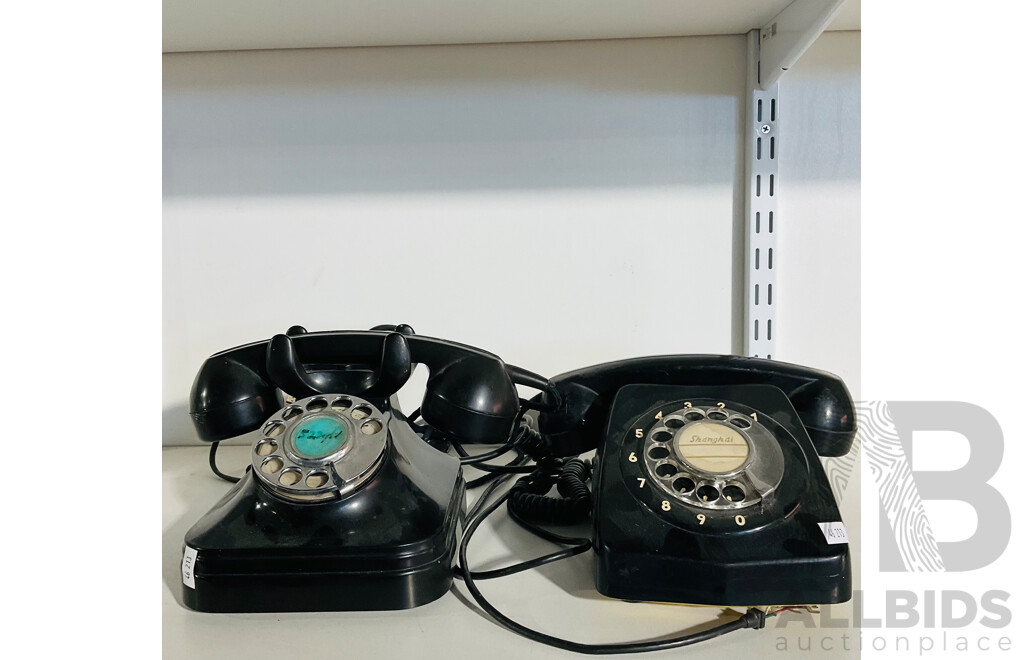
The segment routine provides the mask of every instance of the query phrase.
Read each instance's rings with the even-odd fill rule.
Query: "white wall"
[[[178,54],[164,55],[164,443],[194,442],[185,407],[193,374],[209,353],[279,332],[296,322],[312,329],[359,328],[407,321],[420,333],[478,345],[524,367],[550,375],[597,361],[647,354],[690,352],[729,353],[740,349],[742,285],[742,139],[745,36],[525,44]],[[858,239],[859,120],[859,98],[858,33],[826,33],[784,81],[782,104],[789,140],[780,185],[779,357],[833,369],[854,383],[860,366],[857,250],[829,246],[821,257],[805,254],[829,230]],[[852,303],[817,320],[823,308],[800,289],[828,285]],[[823,277],[817,269],[837,261],[854,269]],[[820,131],[837,137],[813,147],[800,141]],[[819,114],[820,101],[832,109],[837,98],[848,105]],[[424,375],[418,373],[408,392],[421,385]]]
[[[861,332],[860,293],[860,32],[825,33],[780,80],[780,116],[787,139],[780,150],[779,237],[777,284],[777,358],[810,365],[840,374],[856,399],[860,396]],[[835,475],[858,475],[862,468],[859,447],[843,458],[824,459],[826,470],[831,474],[844,523],[857,540],[861,526],[861,478],[835,479]],[[861,585],[860,543],[856,540],[851,548],[854,564],[854,590]],[[850,609],[840,610],[836,616],[852,616]]]
[[[780,80],[780,111],[786,139],[780,151],[779,238],[777,285],[777,357],[782,360],[803,363],[834,372],[844,378],[856,398],[860,390],[860,32],[832,32],[823,35]]]

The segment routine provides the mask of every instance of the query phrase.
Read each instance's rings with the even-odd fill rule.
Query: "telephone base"
[[[617,599],[729,606],[753,606],[761,603],[794,606],[845,602],[852,597],[851,561],[848,543],[827,538],[820,524],[841,525],[841,518],[825,472],[792,405],[782,391],[771,385],[700,387],[631,385],[621,388],[613,402],[606,437],[596,471],[595,550],[596,588],[600,593]],[[728,409],[762,426],[777,442],[785,471],[776,489],[754,505],[741,508],[696,507],[683,498],[674,498],[666,488],[655,487],[658,475],[644,469],[645,439],[660,423],[660,418],[688,405]],[[743,475],[732,473],[722,480],[739,481]]]
[[[450,590],[459,519],[464,512],[465,486],[458,459],[436,451],[409,431],[406,423],[391,421],[387,454],[376,473],[357,490],[334,501],[309,503],[290,502],[277,497],[248,471],[239,483],[185,535],[186,557],[194,553],[182,594],[184,602],[191,609],[207,612],[265,612],[389,610],[412,608],[435,600]]]
[[[817,566],[808,571],[795,567],[790,570],[768,563],[745,570],[709,571],[709,562],[670,561],[652,564],[649,556],[629,556],[613,551],[599,554],[596,569],[596,590],[603,595],[620,600],[701,606],[732,607],[765,607],[757,603],[772,602],[777,607],[806,607],[809,602],[815,605],[847,602],[851,597],[848,578],[849,568],[844,569],[842,559],[833,563],[838,573],[829,574],[829,569]],[[681,579],[665,579],[668,574],[687,577]],[[614,576],[630,575],[632,579],[618,579]]]
[[[281,572],[269,574],[254,573],[234,575],[210,573],[195,576],[196,589],[184,589],[184,603],[191,609],[203,612],[238,613],[283,612],[372,611],[411,609],[433,601],[444,595],[451,587],[451,556],[444,556],[412,571],[389,570],[366,573],[327,572],[323,573]]]

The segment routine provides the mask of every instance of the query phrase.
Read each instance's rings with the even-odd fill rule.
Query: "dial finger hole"
[[[301,415],[303,411],[301,407],[295,406],[290,406],[283,411],[282,416],[283,420],[289,420]]]
[[[256,451],[257,455],[263,456],[267,456],[273,453],[277,448],[277,443],[271,440],[265,440],[257,444]]]
[[[261,471],[267,474],[273,474],[281,470],[283,466],[283,461],[279,457],[275,456],[265,460],[260,467]]]
[[[328,481],[328,477],[326,473],[321,471],[313,471],[306,477],[305,484],[311,488],[319,488],[325,485]]]
[[[300,470],[293,468],[289,468],[280,474],[279,481],[282,485],[291,486],[297,483],[301,480],[301,474]]]
[[[676,417],[670,417],[663,420],[665,426],[671,429],[677,429],[684,425],[685,422],[681,419]]]
[[[352,405],[352,401],[345,397],[334,400],[331,405],[332,409],[339,411],[344,411],[349,409]]]
[[[729,484],[722,490],[722,494],[725,498],[727,500],[731,502],[740,502],[744,500],[745,496],[745,492],[739,485],[733,484]]]
[[[365,405],[361,405],[352,409],[351,416],[355,419],[364,419],[370,416],[372,413],[371,409]]]
[[[742,429],[746,429],[752,427],[752,422],[744,417],[734,417],[728,421],[729,423],[738,428]]]
[[[690,410],[683,415],[684,419],[689,422],[698,421],[704,418],[704,414],[698,410]]]
[[[654,446],[648,451],[648,455],[651,459],[658,460],[669,457],[669,451],[667,447],[661,446]]]
[[[695,488],[695,484],[692,479],[685,477],[680,477],[675,480],[672,485],[675,490],[684,494],[690,492]]]
[[[651,437],[654,442],[664,443],[669,442],[672,438],[672,434],[669,432],[664,430],[660,430],[651,435]]]
[[[306,410],[310,412],[314,412],[322,410],[327,407],[327,401],[324,399],[319,397],[312,400],[306,404]]]
[[[382,427],[382,423],[374,418],[362,424],[360,428],[361,432],[365,435],[372,435],[381,431]]]
[[[717,411],[712,411],[707,414],[708,418],[719,421],[727,419],[728,416],[725,412]]]
[[[283,433],[285,426],[279,422],[274,421],[265,426],[263,432],[265,436],[271,438],[279,436]]]
[[[699,499],[704,502],[715,502],[719,497],[719,491],[714,485],[706,484],[699,487],[696,494]]]
[[[658,476],[664,478],[670,477],[674,475],[678,472],[678,468],[674,465],[670,463],[664,463],[656,467],[655,471]]]

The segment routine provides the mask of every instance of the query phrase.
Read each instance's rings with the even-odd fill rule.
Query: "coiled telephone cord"
[[[592,507],[592,494],[585,482],[591,477],[591,467],[588,461],[575,458],[564,464],[560,469],[556,478],[549,474],[530,475],[519,479],[510,491],[508,499],[508,509],[510,514],[537,524],[548,524],[567,525],[585,522],[589,517]],[[547,495],[552,485],[556,486],[561,497],[554,497]]]

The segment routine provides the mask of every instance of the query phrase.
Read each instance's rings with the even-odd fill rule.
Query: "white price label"
[[[195,590],[194,567],[198,551],[186,545],[181,567],[183,584]]]
[[[822,532],[828,544],[836,544],[849,543],[844,524],[840,521],[838,522],[823,523],[819,522],[818,525]]]

